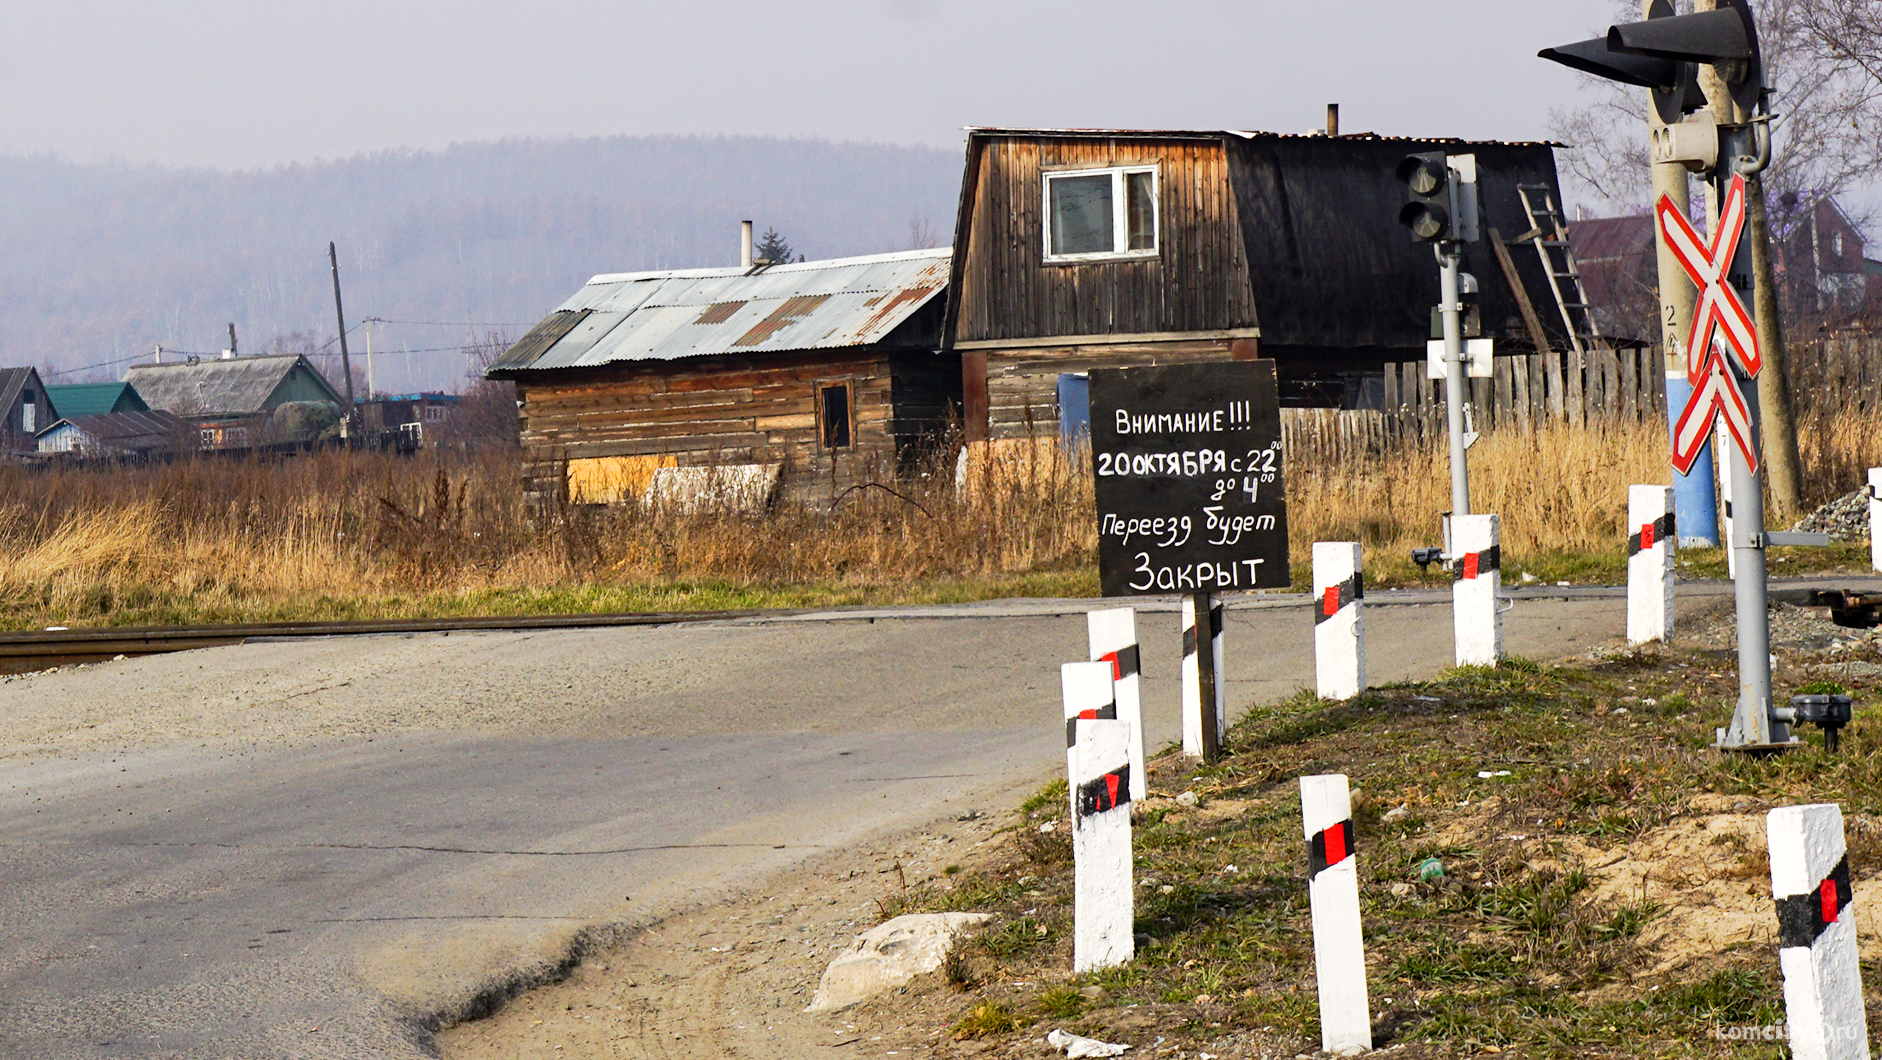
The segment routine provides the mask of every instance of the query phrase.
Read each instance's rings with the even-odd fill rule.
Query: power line
[[[425,321],[395,320],[383,318],[367,318],[373,322],[395,324],[456,327],[461,326],[484,327],[533,327],[536,322],[482,322],[460,321]]]

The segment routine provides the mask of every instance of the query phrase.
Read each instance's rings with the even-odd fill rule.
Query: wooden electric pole
[[[347,403],[346,419],[351,420],[354,407],[354,389],[351,375],[341,295],[341,289],[337,261],[337,252],[334,243],[330,241],[329,253],[332,272],[343,374],[345,378],[345,395]]]

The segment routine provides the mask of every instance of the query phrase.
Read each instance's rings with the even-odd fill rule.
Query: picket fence
[[[1470,379],[1473,428],[1480,432],[1511,428],[1527,430],[1542,424],[1665,421],[1665,369],[1659,349],[1591,350],[1578,370],[1568,365],[1566,355],[1495,357],[1493,377]],[[1381,410],[1283,409],[1283,439],[1289,453],[1299,458],[1349,459],[1383,451],[1400,442],[1443,440],[1447,427],[1442,381],[1427,379],[1426,363],[1418,362],[1387,364]],[[1882,336],[1848,331],[1788,345],[1787,372],[1797,414],[1882,410]]]

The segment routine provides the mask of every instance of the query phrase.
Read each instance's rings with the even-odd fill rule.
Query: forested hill
[[[0,158],[0,362],[62,369],[62,381],[121,377],[125,363],[148,356],[153,345],[194,353],[220,350],[233,320],[243,352],[319,347],[336,332],[326,243],[338,243],[348,324],[367,316],[426,323],[375,325],[377,351],[436,350],[502,331],[514,338],[595,272],[736,264],[739,219],[776,229],[797,251],[811,258],[882,252],[944,243],[951,233],[962,156],[955,150],[759,138],[620,138],[551,141],[521,140],[455,146],[438,152],[399,151],[243,173],[71,162],[44,156]],[[447,384],[464,374],[464,355],[446,351],[381,357],[380,390]],[[364,335],[356,330],[348,341],[359,352]]]

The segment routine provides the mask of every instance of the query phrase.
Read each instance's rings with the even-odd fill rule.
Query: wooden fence
[[[1472,424],[1478,432],[1510,428],[1525,429],[1548,422],[1634,421],[1664,417],[1664,364],[1657,350],[1591,351],[1578,371],[1565,364],[1566,357],[1549,358],[1541,354],[1493,358],[1493,376],[1470,379]],[[1442,382],[1427,378],[1426,361],[1386,364],[1382,410],[1283,409],[1283,439],[1288,453],[1304,458],[1344,459],[1377,452],[1399,441],[1431,441],[1444,438],[1448,430]]]
[[[1835,413],[1848,410],[1875,412],[1882,409],[1882,335],[1854,333],[1830,334],[1816,342],[1792,344],[1788,350],[1788,370],[1794,407],[1798,413]]]
[[[1548,422],[1579,423],[1665,421],[1665,376],[1663,359],[1657,349],[1591,351],[1579,373],[1540,355],[1494,357],[1494,377],[1470,379],[1474,429],[1480,432],[1509,428],[1526,429]],[[1427,379],[1425,361],[1386,365],[1383,410],[1283,409],[1283,437],[1287,452],[1304,459],[1347,459],[1379,452],[1399,441],[1442,441],[1447,430],[1442,381]],[[1788,345],[1787,373],[1797,414],[1882,411],[1882,335],[1839,333]]]

